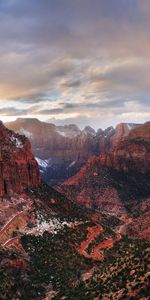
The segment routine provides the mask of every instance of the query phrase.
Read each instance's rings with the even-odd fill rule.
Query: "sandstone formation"
[[[42,122],[37,119],[24,119],[20,118],[13,122],[6,123],[6,126],[18,133],[23,134],[30,139],[33,151],[34,154],[38,162],[43,179],[50,185],[55,185],[60,182],[61,182],[77,173],[86,162],[91,155],[98,155],[109,150],[116,145],[120,139],[128,134],[131,129],[138,125],[132,124],[127,124],[123,123],[118,125],[115,130],[113,127],[108,127],[106,130],[98,129],[97,133],[92,127],[86,126],[82,131],[75,125],[56,126],[52,124]]]
[[[15,192],[22,192],[25,186],[31,187],[35,187],[39,185],[40,181],[38,166],[36,161],[33,156],[29,140],[24,136],[19,135],[14,133],[13,131],[9,130],[4,126],[2,122],[0,122],[0,195],[1,197],[5,195],[11,195]]]
[[[148,252],[150,231],[149,230],[149,211],[150,205],[148,196],[150,191],[149,160],[149,124],[145,124],[136,131],[131,132],[114,150],[98,157],[94,156],[90,158],[84,168],[60,188],[72,200],[92,209],[88,210],[81,208],[54,189],[44,184],[37,187],[39,180],[35,180],[35,172],[30,173],[30,179],[27,185],[30,187],[23,192],[9,197],[3,197],[0,202],[0,264],[1,272],[0,291],[3,299],[51,299],[53,296],[57,298],[78,299],[101,299],[104,293],[104,298],[125,299],[147,297],[148,293]],[[1,149],[3,149],[1,156],[3,164],[8,166],[8,158],[10,163],[9,174],[9,182],[16,183],[12,178],[12,167],[14,177],[23,185],[19,173],[25,179],[24,172],[29,162],[34,160],[30,149],[30,145],[27,139],[6,129],[1,123]],[[143,148],[143,155],[138,155],[141,144]],[[129,145],[132,159],[128,160]],[[7,188],[6,181],[3,188]],[[13,185],[14,192],[17,186]],[[125,161],[122,160],[125,155]],[[115,151],[116,155],[112,156]]]
[[[132,129],[133,129],[139,126],[139,124],[129,123],[121,123],[116,126],[114,134],[111,137],[111,148],[114,148],[119,143],[121,139],[128,135],[131,130]]]
[[[113,168],[114,169],[119,171],[123,171],[127,172],[132,171],[136,171],[140,173],[143,173],[150,172],[150,122],[148,122],[143,125],[139,126],[134,129],[131,130],[127,137],[123,139],[115,149],[111,151],[100,156],[100,161],[102,165]]]
[[[150,121],[132,130],[127,137],[126,137],[112,150],[106,153],[102,154],[98,157],[94,157],[88,160],[87,164],[73,177],[68,180],[58,187],[58,190],[65,194],[69,199],[73,200],[79,204],[87,207],[88,208],[97,209],[101,211],[107,211],[113,213],[125,212],[125,210],[130,208],[137,202],[142,199],[149,197],[150,193]]]

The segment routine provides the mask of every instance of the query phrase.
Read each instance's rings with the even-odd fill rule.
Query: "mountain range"
[[[116,146],[119,141],[128,134],[130,130],[139,125],[131,123],[122,123],[117,125],[115,129],[113,127],[109,127],[105,130],[99,129],[96,131],[88,125],[81,131],[77,126],[73,124],[62,126],[57,126],[53,124],[42,122],[36,119],[19,118],[15,121],[4,124],[10,129],[29,138],[32,146],[33,153],[39,165],[41,174],[45,182],[52,186],[56,185],[77,173],[80,169],[92,155],[98,155]]]

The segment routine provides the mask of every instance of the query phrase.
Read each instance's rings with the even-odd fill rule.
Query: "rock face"
[[[113,168],[114,169],[120,171],[128,172],[132,171],[133,172],[137,172],[145,174],[145,173],[150,172],[150,122],[148,122],[134,129],[120,142],[116,148],[108,153],[102,154],[100,157],[100,161],[102,165]]]
[[[117,125],[115,129],[115,132],[113,136],[111,136],[111,144],[112,148],[116,146],[121,139],[129,134],[130,130],[135,128],[139,126],[138,124],[130,123],[121,123]]]
[[[33,187],[37,187],[39,185],[40,181],[38,165],[32,154],[29,140],[25,137],[15,133],[5,127],[1,121],[0,124],[0,195],[1,197],[5,195],[11,195],[15,192],[22,192],[25,186]]]
[[[75,176],[71,178],[59,187],[58,190],[65,194],[68,198],[72,199],[76,202],[89,208],[107,211],[113,213],[118,213],[134,206],[136,202],[140,201],[144,197],[146,198],[150,196],[150,122],[149,122],[132,130],[127,137],[126,137],[112,150],[107,153],[102,154],[98,157],[92,157],[82,169]]]
[[[0,260],[1,278],[0,283],[1,299],[28,299],[37,300],[57,298],[58,299],[106,299],[140,299],[148,295],[148,276],[149,266],[148,255],[150,236],[149,222],[150,218],[150,202],[148,197],[150,193],[149,159],[150,145],[150,127],[148,123],[131,132],[115,149],[107,154],[96,157],[91,157],[85,167],[61,188],[71,199],[93,210],[82,209],[63,195],[52,188],[43,183],[38,187],[39,180],[37,164],[32,155],[29,142],[25,136],[21,136],[5,128],[1,122],[0,126],[1,166],[1,191],[8,194],[20,190],[26,185],[31,186],[22,193],[16,194],[9,197],[3,197],[0,202]],[[142,156],[140,151],[142,145]],[[126,153],[130,151],[130,156]]]
[[[34,154],[38,162],[43,179],[50,185],[55,185],[60,182],[61,182],[77,173],[86,162],[91,155],[98,155],[114,147],[123,136],[127,135],[132,127],[137,126],[134,124],[119,124],[116,128],[110,127],[105,130],[99,129],[97,132],[89,126],[85,126],[84,130],[80,130],[76,125],[56,126],[55,125],[42,122],[36,119],[24,119],[20,118],[13,122],[6,123],[6,126],[18,133],[23,134],[30,139],[33,151]]]

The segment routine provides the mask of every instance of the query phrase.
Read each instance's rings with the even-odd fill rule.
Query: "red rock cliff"
[[[150,172],[150,122],[148,122],[143,125],[136,127],[137,128],[131,130],[127,137],[124,138],[115,149],[107,153],[102,154],[100,157],[100,163],[105,166],[110,167],[119,171],[123,171],[128,172],[132,170],[132,171],[136,171],[140,173],[145,173]]]
[[[53,124],[42,122],[37,119],[23,118],[19,118],[15,121],[6,123],[6,127],[20,134],[24,134],[28,139],[29,137],[33,149],[33,153],[37,159],[43,179],[46,182],[50,185],[54,186],[77,173],[92,155],[99,155],[104,152],[108,151],[117,145],[120,140],[125,136],[127,136],[131,129],[137,126],[137,124],[127,123],[122,123],[116,126],[116,129],[109,127],[104,130],[100,129],[96,131],[89,126],[87,126],[81,131],[77,126],[72,124],[61,126],[57,126]]]
[[[0,122],[0,196],[6,195],[11,195],[15,192],[22,192],[25,186],[33,187],[37,187],[40,182],[39,172],[37,163],[32,154],[29,140],[24,136],[19,135],[14,133],[13,131],[9,130],[4,126],[2,122]]]
[[[135,201],[140,201],[144,198],[148,198],[150,195],[150,121],[136,128],[131,131],[128,136],[123,139],[116,148],[106,153],[102,154],[98,157],[92,157],[78,173],[57,188],[70,199],[80,204],[89,208],[95,208],[102,211],[116,212],[125,210],[127,206],[131,208]]]

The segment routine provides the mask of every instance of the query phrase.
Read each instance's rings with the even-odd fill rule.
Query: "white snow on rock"
[[[67,138],[71,138],[70,139],[75,137],[79,135],[79,132],[71,131],[72,130],[68,131],[64,131],[60,130],[57,129],[56,132],[60,135]]]
[[[18,148],[23,148],[23,145],[21,141],[17,138],[15,136],[11,136],[10,139],[13,144]]]
[[[134,128],[134,125],[130,123],[127,123],[127,128],[130,130]]]
[[[57,130],[55,131],[60,135],[64,137],[68,137],[67,133],[63,131]]]
[[[73,163],[72,161],[68,167],[68,169],[72,167],[76,164],[76,161],[73,161]]]
[[[49,220],[48,221],[44,220],[43,216],[37,216],[36,226],[27,232],[29,234],[41,235],[46,231],[47,231],[53,234],[57,234],[60,231],[66,226],[71,227],[73,223],[73,222],[62,221],[59,219],[55,217],[54,217]]]
[[[43,235],[44,232],[47,231],[50,233],[54,234],[54,235],[58,233],[62,230],[63,230],[65,226],[70,227],[78,226],[81,224],[83,224],[83,221],[77,220],[72,221],[62,220],[61,219],[56,217],[52,217],[47,220],[45,220],[45,218],[43,215],[38,212],[37,211],[36,217],[36,221],[35,226],[31,229],[27,229],[26,233],[29,234],[33,234],[37,236],[42,235]]]
[[[43,160],[37,157],[35,157],[36,160],[39,166],[45,169],[47,168],[48,164],[48,160]]]
[[[81,134],[81,130],[75,125],[67,125],[65,126],[59,126],[55,128],[56,132],[60,135],[67,138],[74,138],[79,135]]]
[[[36,230],[39,234],[39,235],[43,234],[46,230],[47,231],[53,234],[57,234],[57,232],[63,229],[65,225],[67,226],[71,226],[72,223],[67,223],[66,221],[62,222],[58,219],[56,218],[52,218],[52,219],[48,221],[43,221],[41,222],[38,220],[37,219]]]

